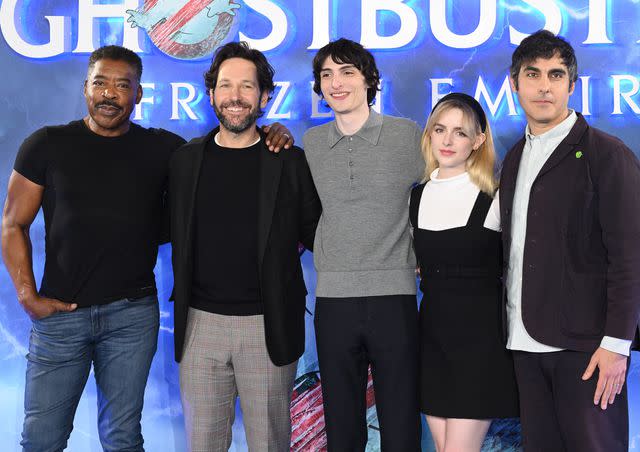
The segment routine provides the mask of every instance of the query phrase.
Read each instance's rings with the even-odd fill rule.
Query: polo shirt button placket
[[[353,183],[354,179],[353,170],[352,168],[354,164],[350,156],[349,159],[350,159],[348,163],[349,167],[349,177],[350,185],[353,189]],[[349,143],[348,151],[350,155],[353,151],[352,145],[353,137],[351,136],[350,135],[348,139]]]

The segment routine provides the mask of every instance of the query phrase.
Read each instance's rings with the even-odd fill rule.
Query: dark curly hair
[[[98,48],[90,54],[88,65],[88,71],[91,71],[95,65],[99,60],[106,59],[117,61],[122,61],[128,64],[136,70],[138,82],[140,81],[143,69],[141,58],[134,52],[124,47],[115,45],[109,45]]]
[[[557,54],[568,69],[570,84],[571,87],[577,80],[577,61],[573,47],[563,37],[557,36],[547,30],[540,30],[524,39],[512,54],[512,63],[510,69],[510,73],[515,85],[518,90],[518,76],[523,65],[530,63],[539,58],[546,59],[551,59]]]
[[[267,60],[263,53],[255,49],[251,49],[245,41],[239,42],[230,42],[217,49],[212,61],[210,68],[204,74],[204,79],[207,92],[215,89],[216,84],[220,67],[224,61],[233,58],[241,58],[250,61],[256,66],[258,83],[259,89],[261,94],[265,92],[269,93],[268,99],[271,100],[271,94],[275,88],[273,80],[274,74],[274,70]]]
[[[341,38],[322,47],[316,54],[313,60],[313,68],[314,82],[313,89],[315,93],[322,97],[320,76],[324,63],[329,56],[336,64],[353,64],[362,74],[368,87],[367,92],[367,99],[368,105],[372,105],[378,91],[379,91],[380,75],[373,55],[360,44],[344,38]]]

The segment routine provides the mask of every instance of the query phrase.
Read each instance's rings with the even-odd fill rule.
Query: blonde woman
[[[411,195],[410,215],[414,233],[414,245],[420,268],[423,297],[420,308],[421,385],[420,404],[438,451],[479,451],[492,419],[518,416],[517,391],[510,352],[506,350],[502,337],[501,277],[502,263],[498,199],[494,197],[497,186],[494,170],[495,154],[490,129],[483,109],[473,97],[460,93],[452,93],[441,99],[432,111],[422,136],[422,151],[426,162],[425,183],[415,187]]]

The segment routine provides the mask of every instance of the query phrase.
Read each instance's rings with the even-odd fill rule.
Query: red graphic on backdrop
[[[127,21],[133,27],[139,27],[145,30],[152,41],[161,51],[171,56],[181,59],[194,59],[209,55],[219,46],[231,38],[230,33],[235,17],[235,10],[242,6],[227,0],[145,0],[143,6],[136,10],[127,10],[128,17]]]
[[[320,378],[316,372],[310,372],[297,378],[295,384],[290,408],[292,429],[291,440],[291,452],[306,452],[310,451],[321,452],[327,452],[327,443],[323,410],[323,402]],[[366,393],[366,408],[371,409],[375,404],[375,398],[371,370],[369,366]],[[370,429],[378,427],[369,425]]]

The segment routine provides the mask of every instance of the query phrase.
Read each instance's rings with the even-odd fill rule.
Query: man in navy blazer
[[[640,308],[640,168],[637,157],[620,140],[588,125],[582,115],[567,107],[577,79],[577,64],[573,48],[563,39],[547,31],[539,31],[523,40],[512,56],[511,84],[526,115],[527,125],[525,136],[510,150],[503,162],[500,193],[506,275],[508,335],[507,346],[513,351],[520,396],[523,445],[526,451],[628,451],[628,411],[625,379],[630,346],[638,327]]]
[[[291,429],[289,407],[298,359],[304,351],[305,284],[299,259],[298,243],[312,247],[321,207],[304,154],[299,148],[285,149],[279,153],[270,152],[266,144],[266,136],[256,128],[256,122],[266,105],[274,88],[272,68],[262,53],[235,41],[219,48],[205,77],[211,104],[221,125],[177,150],[171,159],[169,176],[172,244],[175,282],[175,354],[180,366],[180,386],[189,450],[226,450],[230,447],[236,395],[240,398],[249,450],[289,451]]]

